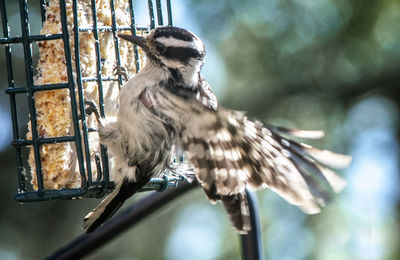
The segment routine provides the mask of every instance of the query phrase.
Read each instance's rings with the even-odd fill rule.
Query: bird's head
[[[159,27],[152,30],[147,36],[120,35],[118,36],[133,43],[141,47],[145,52],[147,56],[152,62],[161,66],[165,66],[169,69],[187,70],[196,69],[200,70],[205,58],[205,48],[203,43],[198,36],[187,30],[181,28],[169,26]]]

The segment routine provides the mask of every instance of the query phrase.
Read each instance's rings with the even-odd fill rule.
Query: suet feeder
[[[99,105],[101,116],[107,116],[107,105],[116,100],[115,91],[123,86],[123,77],[113,74],[111,67],[130,65],[130,73],[136,73],[140,68],[143,58],[137,46],[129,46],[118,39],[117,34],[144,34],[157,25],[172,25],[171,1],[150,0],[141,4],[147,5],[148,24],[138,25],[135,19],[135,8],[133,0],[61,0],[19,1],[21,35],[17,35],[19,28],[10,27],[7,14],[7,8],[11,3],[5,0],[0,0],[1,17],[3,34],[0,40],[0,44],[4,45],[8,87],[5,92],[9,95],[13,132],[13,140],[12,144],[15,148],[18,180],[18,193],[14,196],[15,200],[22,202],[41,201],[64,198],[101,197],[111,190],[113,183],[110,179],[110,167],[106,147],[99,145],[95,125],[85,113],[84,99],[89,98],[94,99]],[[17,69],[13,57],[17,45],[22,46],[25,66],[25,83],[21,87],[15,83],[15,73]],[[170,187],[175,187],[180,178],[171,177],[153,178],[143,190],[163,190]],[[42,29],[40,34],[32,34],[30,22],[35,14],[27,11],[39,6]],[[29,126],[21,125],[19,108],[27,104],[29,111]],[[27,134],[20,134],[20,128],[29,129]],[[33,50],[33,46],[39,49],[39,59]],[[29,151],[29,159],[26,158],[26,151]],[[133,57],[129,62],[125,56]],[[129,56],[125,53],[129,51],[133,51]],[[110,110],[111,118],[115,111]]]

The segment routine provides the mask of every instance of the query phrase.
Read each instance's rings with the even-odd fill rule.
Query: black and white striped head
[[[119,35],[120,37],[136,44],[142,48],[146,53],[148,58],[163,66],[172,69],[179,69],[187,67],[200,68],[204,62],[206,51],[203,43],[198,36],[187,30],[176,27],[167,26],[165,27],[159,27],[151,31],[150,34],[144,37],[129,35]]]

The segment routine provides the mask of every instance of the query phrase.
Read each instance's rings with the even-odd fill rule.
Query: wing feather
[[[222,200],[237,230],[245,231],[248,223],[245,209],[247,204],[245,193],[246,186],[257,188],[268,187],[289,202],[297,206],[307,213],[312,214],[320,212],[320,208],[331,198],[333,193],[341,190],[345,185],[345,181],[327,167],[343,168],[350,163],[352,157],[314,148],[308,145],[291,140],[280,135],[287,134],[299,137],[314,138],[319,138],[323,136],[323,131],[314,131],[296,130],[268,125],[248,119],[245,113],[226,109],[220,107],[217,111],[200,101],[190,100],[171,95],[162,95],[156,98],[161,111],[175,122],[178,128],[182,129],[181,138],[184,150],[188,153],[190,162],[194,167],[197,178],[211,201]],[[168,109],[163,103],[171,104],[176,109]]]

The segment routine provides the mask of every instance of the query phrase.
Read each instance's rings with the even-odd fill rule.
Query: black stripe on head
[[[189,98],[193,99],[197,93],[197,91],[196,87],[192,86],[185,85],[183,81],[182,76],[178,69],[175,69],[169,68],[170,74],[171,72],[171,77],[165,82],[161,82],[161,86],[162,86],[167,90],[172,93],[177,95],[183,97],[184,99]],[[194,110],[191,112],[198,114],[199,112],[195,110],[191,109]]]
[[[156,29],[154,33],[154,39],[161,37],[172,37],[180,40],[187,41],[192,41],[194,37],[194,35],[188,31],[187,30],[175,27],[160,27]]]
[[[199,60],[204,58],[205,54],[197,50],[192,48],[180,47],[167,47],[164,53],[162,54],[165,58],[174,60],[178,60],[182,62],[183,63],[187,64],[191,58],[194,58]]]

